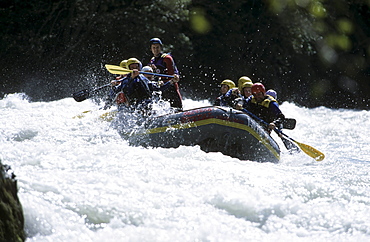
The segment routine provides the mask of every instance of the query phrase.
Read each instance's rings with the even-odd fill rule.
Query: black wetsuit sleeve
[[[274,117],[273,120],[274,120],[273,122],[276,126],[276,127],[280,128],[281,127],[283,122],[285,118],[285,117],[281,111],[277,103],[275,102],[271,102],[270,107],[271,112]]]

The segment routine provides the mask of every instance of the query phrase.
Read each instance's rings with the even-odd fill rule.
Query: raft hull
[[[220,152],[226,155],[243,160],[249,160],[261,162],[272,162],[277,163],[280,158],[280,150],[278,145],[264,129],[256,122],[246,114],[240,111],[228,108],[220,107],[204,107],[167,115],[152,118],[146,121],[144,125],[144,131],[132,133],[128,137],[126,132],[121,132],[122,136],[128,138],[131,145],[139,145],[147,147],[178,148],[180,145],[191,146],[199,145],[201,149],[206,152]]]

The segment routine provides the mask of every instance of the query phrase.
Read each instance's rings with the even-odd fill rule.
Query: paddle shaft
[[[247,113],[254,118],[266,125],[269,126],[269,125],[270,124],[265,121],[258,117],[254,114],[246,109],[242,109],[242,111]],[[274,131],[282,134],[286,136],[280,129],[274,128]]]
[[[293,143],[292,143],[283,137],[279,136],[281,139],[284,145],[287,149],[288,150],[292,152],[292,151],[296,151],[299,150],[297,146]],[[261,119],[249,111],[245,109],[242,109],[242,110],[250,115],[254,118],[266,125],[269,126],[269,123]],[[274,128],[274,130],[277,134],[281,134],[287,137],[288,138],[280,129]],[[294,142],[293,139],[292,141]]]
[[[278,131],[275,131],[278,135],[282,141],[287,150],[291,153],[301,152],[300,151],[300,150],[296,144],[292,141],[286,138],[281,135],[279,135]]]
[[[72,95],[75,100],[75,101],[80,102],[86,100],[90,95],[90,93],[95,92],[102,89],[107,87],[111,85],[110,83],[105,85],[104,85],[96,88],[90,91],[86,89],[80,91],[75,93],[72,94],[74,95]]]
[[[106,84],[102,86],[96,88],[90,91],[91,92],[93,92],[103,89],[103,88],[111,86],[111,83],[107,84]]]
[[[157,76],[162,77],[174,78],[174,76],[170,75],[163,74],[157,73],[147,72],[139,71],[140,74],[144,74]]]

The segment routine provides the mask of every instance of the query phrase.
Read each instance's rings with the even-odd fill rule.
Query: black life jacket
[[[167,67],[165,61],[164,63],[164,58],[168,55],[171,57],[173,65],[174,70],[174,74],[179,74],[178,70],[171,54],[169,53],[165,53],[157,57],[152,57],[150,63],[151,64],[153,64],[158,68],[156,72],[159,73],[163,74],[167,74]]]
[[[274,98],[268,95],[267,95],[263,101],[261,103],[257,103],[256,99],[252,96],[252,98],[247,109],[254,114],[260,118],[268,123],[270,123],[274,121],[277,117],[276,116],[272,111],[271,113],[270,104],[270,103],[275,102],[277,102]]]

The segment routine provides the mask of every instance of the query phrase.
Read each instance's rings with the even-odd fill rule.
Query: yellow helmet
[[[122,60],[120,63],[120,67],[127,69],[127,60]]]
[[[252,87],[253,83],[251,82],[244,82],[241,87],[241,89],[242,91],[244,87]]]
[[[139,64],[139,70],[141,70],[142,66],[142,64],[138,59],[134,58],[129,58],[127,61],[126,65],[129,70],[130,65],[133,64]]]
[[[235,88],[235,84],[232,80],[226,79],[222,81],[221,84],[221,85],[225,85],[229,86],[229,89]]]
[[[239,78],[238,83],[238,87],[242,85],[243,83],[248,81],[251,82],[253,81],[248,77],[246,76],[243,76]]]
[[[246,87],[251,87],[253,84],[252,80],[248,77],[247,76],[243,76],[239,78],[238,83],[238,88],[242,93],[243,88]],[[245,86],[242,85],[246,83],[249,83],[247,84],[249,85]]]

